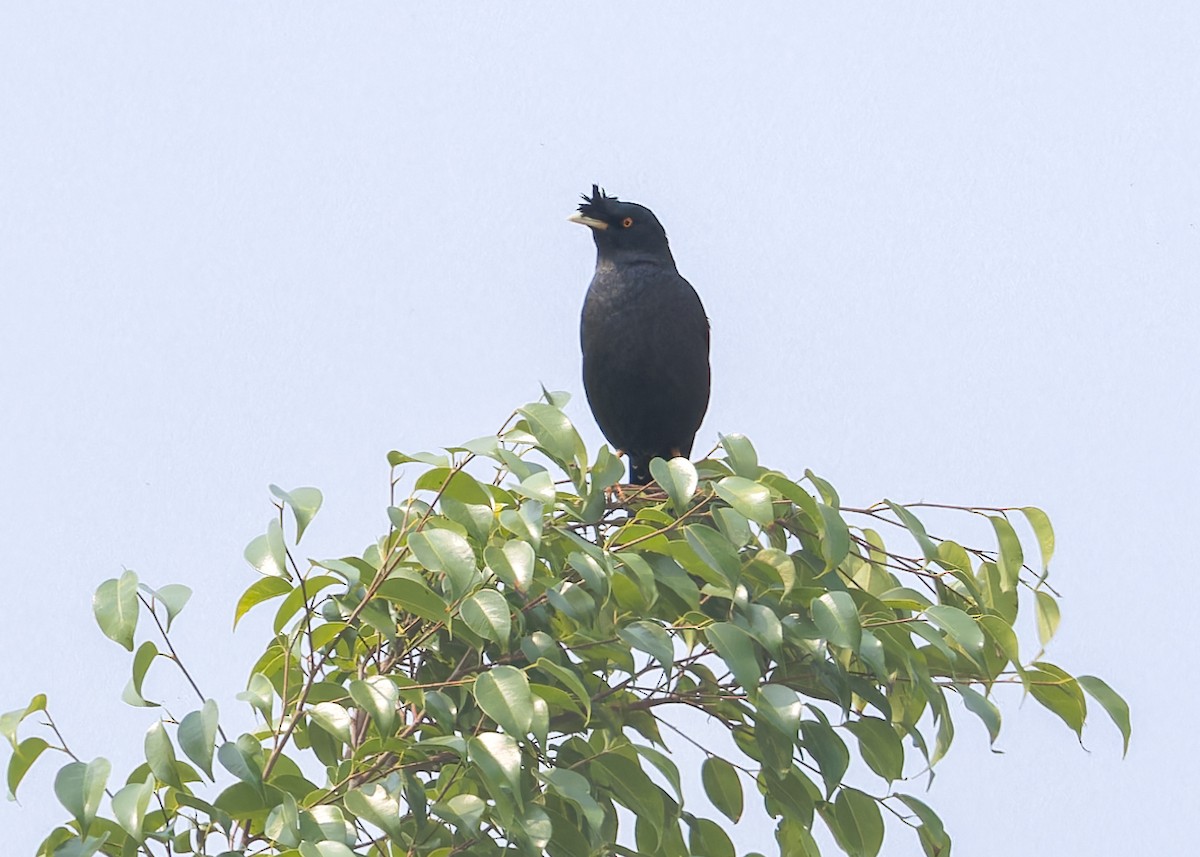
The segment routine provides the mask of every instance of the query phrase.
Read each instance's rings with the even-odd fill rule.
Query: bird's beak
[[[567,218],[571,222],[583,225],[595,230],[601,231],[607,229],[608,225],[605,221],[586,216],[580,213],[576,213]]]

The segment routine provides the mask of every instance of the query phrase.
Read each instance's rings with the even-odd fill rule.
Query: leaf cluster
[[[143,688],[152,664],[170,660],[195,690],[201,706],[183,717],[155,719],[145,736],[145,762],[111,788],[109,762],[76,758],[50,719],[44,695],[0,719],[0,732],[11,742],[10,793],[46,749],[70,756],[55,779],[55,793],[72,818],[44,840],[43,855],[278,854],[290,857],[658,854],[730,857],[737,853],[722,821],[691,810],[697,787],[729,822],[737,822],[752,799],[775,821],[780,854],[818,854],[813,825],[824,824],[845,854],[873,857],[881,851],[888,814],[912,829],[927,855],[948,855],[952,843],[937,813],[910,791],[950,749],[962,707],[982,722],[994,743],[1002,727],[996,687],[1016,685],[1081,735],[1091,697],[1109,714],[1129,742],[1129,709],[1103,680],[1071,674],[1042,657],[1059,621],[1058,602],[1047,581],[1055,541],[1049,520],[1039,509],[958,508],[990,519],[996,544],[974,549],[928,533],[918,517],[922,504],[883,503],[848,509],[828,482],[809,471],[800,480],[762,466],[747,438],[728,435],[705,461],[653,461],[654,489],[620,487],[623,463],[603,446],[593,461],[563,411],[561,393],[520,409],[498,433],[434,454],[391,453],[393,499],[386,534],[354,556],[296,562],[299,542],[322,504],[319,490],[272,488],[278,513],[245,553],[260,575],[237,600],[234,624],[252,609],[275,604],[272,632],[239,699],[256,711],[256,730],[225,736],[216,702],[202,694],[170,641],[170,628],[191,595],[185,586],[150,589],[131,571],[98,587],[93,606],[102,632],[134,654],[126,702],[152,708]],[[738,750],[726,758],[679,725],[678,711],[702,711]],[[1037,616],[1038,655],[1023,661],[1014,623],[1029,608]],[[687,742],[704,755],[699,774],[680,770],[671,752]],[[1039,561],[1030,567],[1013,520],[1027,523]],[[23,720],[41,713],[49,737],[17,735]],[[904,536],[912,552],[886,545],[881,530]],[[135,641],[148,616],[160,640]]]

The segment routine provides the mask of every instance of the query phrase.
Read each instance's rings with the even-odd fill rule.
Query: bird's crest
[[[604,190],[597,185],[593,183],[591,195],[585,194],[581,197],[583,201],[578,208],[579,212],[585,216],[603,220],[611,213],[611,204],[619,202],[617,197],[607,195]]]

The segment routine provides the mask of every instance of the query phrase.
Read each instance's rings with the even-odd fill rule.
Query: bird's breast
[[[605,354],[618,365],[643,364],[642,371],[659,361],[669,359],[680,341],[696,342],[697,358],[707,361],[707,319],[698,297],[689,284],[676,271],[650,265],[625,266],[619,271],[598,268],[585,300],[581,320],[581,343],[585,360],[594,355]]]

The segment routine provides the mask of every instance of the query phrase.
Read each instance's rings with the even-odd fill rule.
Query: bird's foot
[[[634,503],[649,503],[662,502],[668,499],[666,492],[654,482],[644,484],[618,483],[608,489],[610,504],[616,507],[627,507]]]

